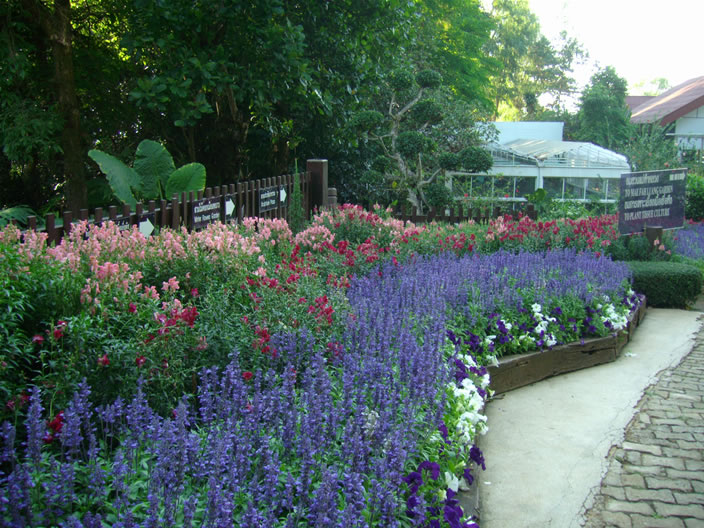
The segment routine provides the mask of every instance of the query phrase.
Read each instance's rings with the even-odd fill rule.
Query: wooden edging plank
[[[488,370],[491,378],[490,388],[497,394],[506,392],[558,375],[614,361],[619,357],[621,351],[632,337],[636,328],[640,323],[645,315],[646,309],[646,303],[644,299],[637,310],[630,316],[627,328],[617,334],[601,338],[596,338],[554,347],[555,348],[500,358],[498,366],[489,366]]]

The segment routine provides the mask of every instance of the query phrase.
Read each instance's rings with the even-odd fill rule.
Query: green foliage
[[[14,221],[20,225],[27,226],[27,218],[36,214],[30,207],[23,205],[18,206],[2,209],[0,209],[0,228]]]
[[[508,112],[512,113],[515,119],[525,118],[533,119],[540,110],[538,102],[541,95],[548,94],[553,97],[553,106],[559,107],[563,96],[573,93],[575,88],[575,81],[570,75],[574,63],[579,62],[586,54],[579,43],[563,32],[559,43],[555,45],[542,34],[537,16],[531,11],[528,0],[493,0],[490,13],[494,26],[492,37],[485,45],[486,53],[499,63],[499,67],[493,72],[491,85],[493,89],[494,104],[500,114]]]
[[[490,152],[478,146],[469,146],[460,151],[459,154],[460,165],[470,172],[487,172],[493,166],[493,159]]]
[[[206,181],[205,168],[201,163],[191,163],[176,169],[170,154],[159,142],[144,140],[139,145],[135,157],[134,168],[129,167],[116,157],[96,149],[91,150],[87,153],[98,165],[105,175],[114,194],[120,201],[134,207],[139,200],[165,199],[182,192],[204,190]]]
[[[657,245],[651,245],[646,236],[642,234],[637,234],[622,236],[618,239],[613,241],[609,247],[607,253],[611,256],[613,260],[626,261],[665,261],[670,260],[673,246],[672,237],[669,232],[665,231],[661,240],[657,241]]]
[[[673,262],[645,262],[633,261],[628,263],[633,275],[633,290],[646,296],[648,304],[655,307],[680,308],[685,308],[693,303],[702,290],[702,272],[695,267],[685,264]]]
[[[539,216],[541,217],[547,213],[550,208],[552,203],[552,199],[543,188],[539,188],[532,193],[525,196],[526,200],[530,203],[533,204]]]
[[[452,191],[447,187],[443,181],[438,180],[427,186],[423,190],[426,201],[430,207],[432,207],[442,212],[445,209],[453,205],[454,200]]]
[[[698,221],[704,219],[704,174],[700,171],[695,171],[687,173],[685,208],[685,218]]]
[[[289,226],[293,234],[296,234],[305,228],[306,220],[306,212],[303,207],[303,194],[301,188],[299,175],[297,171],[294,175],[294,181],[293,188],[288,207],[289,214],[288,220]]]
[[[485,138],[474,126],[477,113],[476,108],[458,103],[449,90],[437,88],[437,83],[442,78],[425,69],[416,76],[420,84],[407,85],[413,79],[404,71],[396,71],[387,78],[390,102],[377,102],[379,108],[389,108],[386,117],[380,111],[368,110],[360,112],[351,121],[366,144],[372,143],[377,155],[368,162],[368,169],[360,177],[369,183],[368,187],[384,187],[383,181],[376,184],[371,181],[379,172],[395,193],[402,193],[393,199],[404,198],[419,211],[424,207],[448,205],[450,201],[443,184],[436,183],[444,171],[461,168],[471,171],[485,172],[492,166],[493,160],[489,152],[480,146]],[[360,197],[367,204],[368,194]],[[382,164],[379,158],[386,158]],[[426,187],[434,187],[426,192]]]
[[[451,152],[441,152],[437,158],[437,161],[440,167],[444,170],[456,170],[460,166],[461,162],[459,155],[455,153]]]
[[[405,69],[401,69],[392,72],[389,76],[388,81],[391,88],[394,92],[403,93],[412,90],[414,87],[414,77],[411,71]]]
[[[356,128],[360,131],[367,132],[373,132],[378,130],[384,123],[384,116],[380,112],[373,110],[365,110],[354,115],[350,122],[351,126]]]
[[[631,133],[622,151],[628,158],[633,171],[643,171],[660,170],[678,167],[677,147],[671,137],[667,137],[665,128],[657,124],[641,124],[632,127]]]
[[[413,119],[421,126],[425,124],[432,125],[440,123],[443,118],[443,114],[441,106],[435,101],[430,99],[426,99],[419,102],[412,108],[411,113]]]
[[[423,153],[432,151],[432,140],[421,133],[416,131],[406,131],[399,133],[397,141],[397,147],[400,154],[407,158],[414,158]]]
[[[78,157],[83,158],[90,145],[96,145],[125,162],[143,137],[161,138],[178,166],[197,160],[207,168],[208,185],[219,185],[240,179],[284,173],[292,157],[327,157],[342,179],[357,180],[368,167],[368,159],[359,160],[359,139],[346,124],[353,113],[364,107],[388,113],[388,105],[375,105],[384,95],[386,72],[396,71],[392,84],[397,92],[411,92],[421,85],[436,89],[441,78],[455,98],[479,106],[488,106],[489,63],[481,48],[490,36],[491,21],[475,0],[444,0],[433,3],[341,0],[334,2],[301,2],[230,0],[213,3],[171,2],[161,5],[150,2],[122,3],[101,0],[66,4],[66,13],[73,32],[72,49],[80,125],[83,131]],[[65,185],[65,158],[58,88],[71,88],[57,80],[51,45],[39,20],[27,6],[51,13],[47,3],[36,0],[9,0],[0,6],[0,18],[6,22],[0,34],[0,168],[1,206],[17,205],[12,196],[22,196],[22,202],[40,212]],[[90,165],[91,205],[105,205],[101,198],[105,186],[96,166]],[[437,122],[439,113],[428,105],[424,122]],[[154,178],[143,181],[143,193],[153,195]],[[136,160],[132,168],[143,173]],[[131,200],[126,188],[122,200]]]
[[[627,143],[631,133],[630,116],[630,111],[625,101],[627,90],[627,82],[617,74],[613,67],[609,66],[594,74],[591,78],[590,83],[583,91],[577,116],[578,122],[577,138],[582,141],[588,141],[612,150],[621,150]]]
[[[431,70],[424,70],[417,73],[415,79],[416,83],[422,88],[429,89],[431,90],[437,88],[441,85],[442,81],[442,77],[437,71]]]

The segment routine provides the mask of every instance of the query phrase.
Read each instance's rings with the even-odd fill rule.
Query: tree
[[[652,96],[657,96],[671,88],[669,81],[665,78],[661,77],[658,77],[647,82],[643,81],[635,84],[633,88],[638,91],[641,91],[643,95]]]
[[[125,79],[130,77],[129,65],[121,58],[116,43],[121,18],[111,0],[83,0],[72,2],[44,2],[37,0],[11,0],[0,4],[0,15],[4,23],[0,32],[0,143],[0,186],[4,202],[0,206],[25,203],[37,210],[85,207],[85,192],[89,201],[94,180],[88,179],[86,150],[99,137],[108,143],[118,152],[124,143],[131,140],[137,121],[133,108],[126,103]]]
[[[678,163],[678,149],[672,138],[666,135],[667,129],[656,123],[647,124],[631,125],[628,139],[624,145],[622,151],[628,158],[633,171],[661,170],[676,167]]]
[[[290,169],[293,156],[325,156],[331,159],[333,170],[367,162],[358,159],[357,138],[344,123],[368,101],[381,97],[385,72],[411,64],[440,69],[453,95],[478,105],[485,101],[489,62],[482,53],[490,22],[476,0],[431,0],[416,3],[396,0],[341,0],[334,2],[279,0],[225,0],[221,2],[82,0],[8,0],[0,4],[0,16],[4,23],[0,32],[0,185],[5,205],[15,205],[18,197],[36,209],[54,210],[71,200],[71,208],[85,205],[102,206],[111,194],[105,180],[86,154],[95,147],[126,162],[144,138],[160,142],[172,153],[177,166],[196,160],[206,166],[209,186],[230,183],[239,178],[268,176]]]
[[[413,43],[408,46],[410,54],[410,61],[417,69],[431,68],[442,75],[444,85],[454,94],[465,101],[491,108],[493,103],[490,88],[491,75],[497,72],[500,66],[497,61],[485,53],[485,47],[489,42],[494,23],[488,13],[483,10],[479,0],[432,0],[419,3],[418,21],[411,31]]]
[[[609,149],[619,151],[623,149],[627,142],[631,132],[630,117],[630,111],[625,101],[627,90],[627,82],[617,74],[613,67],[609,66],[598,71],[591,77],[589,85],[583,91],[580,102],[580,107],[577,114],[578,128],[576,135],[579,140],[592,142]]]
[[[559,107],[563,96],[573,93],[575,86],[575,80],[569,76],[575,62],[584,58],[585,54],[580,44],[563,32],[556,48],[541,32],[537,16],[531,12],[527,0],[493,0],[491,14],[495,27],[485,49],[488,54],[500,63],[500,69],[492,78],[494,102],[496,111],[513,112],[519,117],[533,117],[539,109],[539,97],[545,94],[553,95],[553,107]]]
[[[441,89],[442,77],[434,70],[423,70],[414,75],[408,70],[397,70],[388,79],[388,102],[385,113],[375,110],[365,110],[355,116],[353,123],[366,139],[377,145],[380,149],[372,168],[383,179],[404,191],[408,202],[420,213],[426,207],[434,205],[427,192],[444,170],[455,170],[461,167],[471,171],[487,171],[492,165],[491,155],[477,144],[479,139],[478,132],[460,133],[468,128],[442,127],[451,100]]]

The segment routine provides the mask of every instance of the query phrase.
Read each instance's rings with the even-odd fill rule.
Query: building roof
[[[687,81],[640,105],[632,111],[631,123],[647,123],[660,122],[663,126],[673,122],[692,111],[704,105],[704,75]]]
[[[651,100],[657,96],[643,95],[628,95],[625,99],[626,104],[632,112],[641,105]]]
[[[597,167],[616,167],[625,169],[629,168],[628,162],[625,156],[588,142],[580,142],[549,140],[518,139],[510,142],[494,146],[495,158],[495,163],[502,164],[502,162],[521,163],[513,156],[518,156],[522,163],[539,163],[545,166]]]

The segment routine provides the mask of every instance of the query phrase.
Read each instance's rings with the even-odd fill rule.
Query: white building
[[[492,197],[508,201],[522,201],[529,194],[540,188],[544,188],[552,199],[612,202],[618,199],[621,174],[631,171],[625,156],[590,143],[562,141],[564,123],[558,122],[496,122],[495,125],[499,134],[497,141],[487,147],[493,155],[493,168],[486,174],[451,173],[453,181],[462,181],[471,197]]]
[[[649,99],[632,109],[631,122],[640,124],[651,123],[657,123],[670,129],[669,134],[674,136],[676,142],[682,150],[704,150],[704,76],[691,79],[659,95]]]

